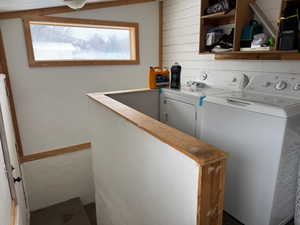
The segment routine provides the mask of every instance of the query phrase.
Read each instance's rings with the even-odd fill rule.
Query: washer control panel
[[[265,75],[256,74],[251,80],[249,84],[246,88],[245,90],[248,91],[255,92],[259,92],[272,95],[279,95],[289,97],[287,96],[300,98],[300,74],[263,74]]]

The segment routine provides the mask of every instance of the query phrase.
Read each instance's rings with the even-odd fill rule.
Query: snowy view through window
[[[95,27],[86,27],[64,26],[54,25],[34,24],[30,24],[33,47],[35,60],[131,60],[131,38],[130,40],[131,32],[127,28],[121,29]]]

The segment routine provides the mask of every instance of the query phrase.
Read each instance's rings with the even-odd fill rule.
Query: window
[[[111,65],[134,64],[139,64],[138,23],[118,22],[78,19],[51,17],[35,17],[37,18],[24,19],[24,29],[29,61],[29,66],[51,66],[86,65]]]

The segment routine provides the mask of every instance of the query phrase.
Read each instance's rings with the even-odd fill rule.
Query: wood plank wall
[[[164,9],[163,16],[164,14],[163,25],[163,65],[167,66],[171,66],[173,63],[178,61],[183,66],[184,76],[187,77],[193,76],[194,73],[199,73],[199,66],[197,65],[197,61],[207,60],[207,56],[200,55],[198,54],[199,46],[199,38],[200,16],[200,0],[189,0],[185,1],[175,0],[164,0]]]
[[[241,71],[251,75],[253,73],[261,72],[294,73],[299,73],[300,69],[300,65],[298,61],[263,61],[255,60],[251,61],[245,60],[214,60],[213,55],[207,54],[198,55],[199,45],[200,15],[200,0],[164,0],[163,23],[163,66],[170,66],[175,62],[179,62],[183,67],[182,75],[183,77],[183,81],[199,78],[201,72],[212,71]],[[279,5],[280,0],[257,0],[259,4],[264,10],[268,16],[273,14],[278,15],[280,4]]]

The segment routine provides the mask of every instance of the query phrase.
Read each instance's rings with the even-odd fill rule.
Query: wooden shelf
[[[298,60],[300,59],[300,55],[298,51],[297,50],[285,51],[275,50],[271,50],[273,51],[236,51],[219,53],[215,53],[215,59],[219,60],[234,59],[257,60]]]
[[[255,55],[264,54],[296,54],[300,53],[296,50],[283,51],[279,50],[274,50],[266,51],[260,50],[262,51],[234,51],[222,52],[218,52],[216,53],[207,51],[203,52],[199,52],[199,54],[203,55],[208,54],[217,54],[221,55],[234,54],[257,54]]]
[[[208,51],[203,51],[198,53],[201,55],[208,54],[214,54]]]
[[[228,24],[233,24],[235,28],[234,31],[233,50],[236,51],[240,49],[240,41],[242,30],[249,22],[253,18],[253,14],[249,6],[249,2],[253,0],[236,0],[236,8],[231,10],[227,13],[218,13],[210,15],[204,15],[204,11],[209,5],[209,0],[201,0],[201,14],[200,21],[201,19],[200,32],[200,37],[199,52],[201,53],[207,51],[206,46],[206,36],[208,31],[213,28]]]
[[[231,17],[234,17],[235,15],[236,10],[234,9],[232,10],[231,11],[227,13],[223,12],[213,14],[207,15],[200,17],[203,19],[219,19]]]
[[[227,54],[236,53],[233,51],[221,52],[217,53],[206,51],[202,51],[204,52],[199,52],[200,55],[211,54]]]
[[[245,60],[300,60],[300,54],[298,50],[285,51],[283,50],[272,50],[268,51],[264,50],[258,51],[240,51],[240,42],[243,29],[250,21],[253,17],[253,12],[250,10],[249,3],[254,0],[236,0],[236,8],[227,13],[218,13],[210,15],[204,15],[204,11],[209,5],[209,0],[201,0],[201,18],[200,33],[199,54],[211,54],[215,55],[215,59],[220,60],[232,59]],[[209,30],[210,29],[229,23],[234,24],[234,32],[233,51],[227,52],[222,52],[216,53],[208,52],[206,48],[206,35]],[[282,4],[280,12],[279,19],[282,15],[283,9],[287,6],[288,2],[300,2],[300,0],[282,0]],[[277,35],[276,42],[275,46],[278,46],[279,31],[277,31]]]
[[[239,51],[227,52],[215,53],[218,54],[232,53],[235,54],[295,54],[300,53],[296,50],[287,50],[289,51],[281,50],[259,50],[257,51]]]

